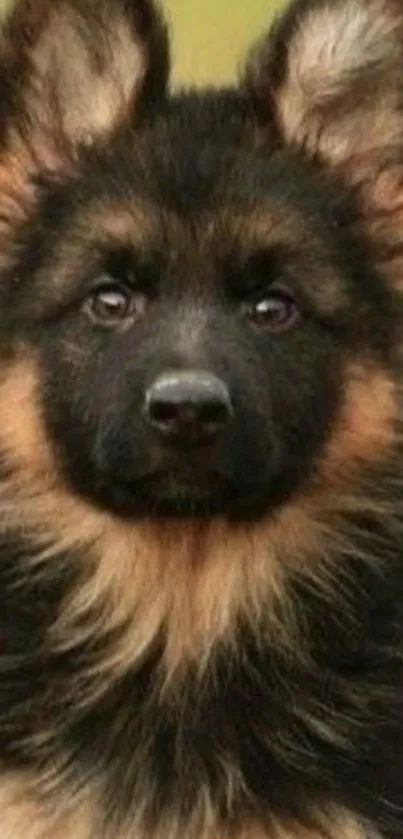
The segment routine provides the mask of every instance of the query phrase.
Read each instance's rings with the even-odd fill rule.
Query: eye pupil
[[[93,291],[90,297],[87,301],[85,308],[95,322],[109,326],[113,326],[135,318],[144,314],[147,304],[147,299],[145,295],[116,284],[111,283],[108,285],[103,285]]]
[[[117,318],[124,317],[127,312],[129,304],[128,295],[119,290],[111,289],[104,289],[106,290],[101,290],[95,294],[93,304],[95,313],[101,317],[107,317]]]
[[[255,324],[270,329],[278,331],[288,328],[294,323],[298,312],[294,299],[286,291],[273,290],[253,303],[249,308],[249,315]]]

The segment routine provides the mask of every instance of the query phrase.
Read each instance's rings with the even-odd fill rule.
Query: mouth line
[[[118,478],[121,483],[129,488],[132,487],[135,491],[155,485],[157,487],[162,485],[193,488],[197,485],[205,487],[210,489],[218,486],[230,489],[235,489],[233,481],[222,472],[206,467],[204,468],[198,463],[195,468],[190,460],[187,464],[182,465],[178,468],[174,466],[151,470],[138,474],[133,480],[122,477]]]
[[[231,482],[218,473],[201,474],[195,478],[194,474],[187,474],[163,471],[145,475],[134,482],[122,481],[122,488],[134,498],[147,496],[158,501],[182,505],[202,504],[209,506],[214,501],[218,502],[227,499],[235,498],[237,494],[235,488]]]
[[[218,472],[209,472],[195,478],[194,473],[189,476],[167,470],[159,470],[138,475],[134,481],[118,479],[98,481],[97,494],[102,506],[113,508],[118,515],[126,519],[154,518],[159,519],[217,519],[222,518],[235,521],[251,521],[256,520],[267,514],[267,505],[258,493],[240,494],[235,483]]]

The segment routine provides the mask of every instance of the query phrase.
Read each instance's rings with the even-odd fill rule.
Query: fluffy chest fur
[[[295,0],[254,51],[239,85],[228,90],[169,92],[169,34],[152,0],[36,0],[19,0],[4,25],[0,46],[0,776],[0,831],[2,839],[401,839],[403,828],[402,297],[402,108],[403,14],[395,0]]]

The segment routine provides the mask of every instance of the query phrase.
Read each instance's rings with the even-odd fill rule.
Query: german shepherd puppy
[[[0,56],[0,839],[403,839],[403,5],[401,0],[296,0],[252,52],[238,87],[176,93],[168,91],[169,45],[164,19],[150,0],[18,0],[1,33]]]

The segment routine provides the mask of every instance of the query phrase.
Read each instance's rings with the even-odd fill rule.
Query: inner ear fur
[[[403,247],[399,245],[403,221],[403,3],[399,0],[294,0],[285,13],[276,20],[271,30],[251,52],[245,74],[246,86],[267,112],[267,116],[275,125],[283,143],[298,154],[307,156],[336,178],[342,179],[344,186],[354,191],[361,226],[371,237],[382,268],[391,282],[403,290]]]
[[[0,81],[2,93],[0,105],[0,151],[19,156],[22,150],[36,160],[39,169],[62,169],[68,159],[76,157],[80,148],[105,141],[121,123],[135,118],[147,100],[154,103],[164,95],[169,65],[169,53],[166,26],[156,5],[150,0],[17,0],[0,33]]]

